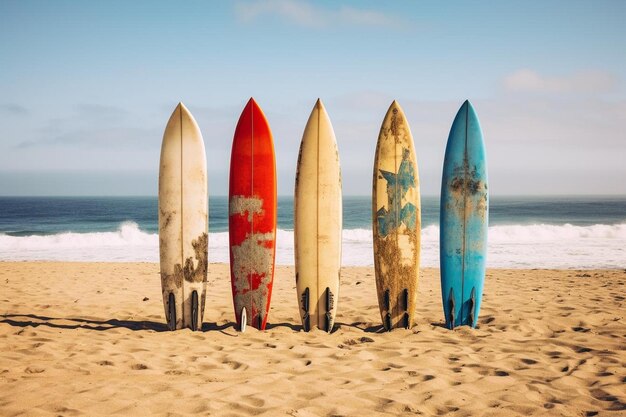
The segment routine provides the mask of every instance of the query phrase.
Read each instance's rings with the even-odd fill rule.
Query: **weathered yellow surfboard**
[[[159,178],[159,196],[158,200],[159,218],[160,266],[163,300],[168,327],[172,330],[186,327],[196,330],[201,328],[204,309],[206,281],[207,277],[208,215],[207,175],[205,149],[201,132],[192,115],[183,104],[179,103],[170,118],[164,133],[161,151]]]
[[[421,211],[418,172],[412,135],[403,111],[398,103],[394,101],[387,112],[381,127],[377,144],[373,174],[373,199],[372,203],[374,255],[376,280],[378,299],[382,322],[386,330],[400,327],[409,328],[413,325],[416,305],[419,272]]]
[[[342,203],[341,176],[338,151],[334,132],[330,120],[322,102],[318,99],[311,113],[302,138],[298,160],[295,190],[294,211],[295,260],[297,292],[300,314],[305,331],[315,327],[328,332],[332,331],[336,313],[340,278],[342,219]]]

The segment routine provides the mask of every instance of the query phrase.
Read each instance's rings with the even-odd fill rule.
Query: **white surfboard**
[[[170,330],[185,328],[196,330],[201,328],[204,309],[207,273],[208,237],[208,200],[206,160],[204,143],[199,127],[191,114],[183,104],[179,103],[170,117],[164,133],[161,151],[159,178],[159,226],[160,260],[162,290],[167,324]]]
[[[313,108],[305,129],[301,143],[296,176],[294,207],[295,262],[297,290],[300,314],[305,331],[315,327],[330,332],[333,328],[337,307],[339,289],[341,257],[342,208],[341,176],[338,151],[334,132],[330,120],[322,103],[319,99]]]

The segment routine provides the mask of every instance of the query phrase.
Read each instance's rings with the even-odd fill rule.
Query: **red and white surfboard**
[[[245,331],[246,323],[260,330],[265,329],[269,312],[274,271],[277,214],[275,155],[272,134],[266,118],[258,105],[252,97],[246,105],[240,117],[235,131],[231,155],[229,194],[229,227],[231,279],[234,309],[238,328]]]

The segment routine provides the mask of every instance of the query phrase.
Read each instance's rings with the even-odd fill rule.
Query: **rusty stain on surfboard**
[[[255,196],[251,197],[236,195],[231,198],[229,204],[229,215],[239,214],[243,215],[247,213],[248,222],[253,222],[253,215],[263,215],[263,210],[262,208],[263,204],[263,200]]]
[[[194,261],[192,257],[188,257],[185,261],[184,272],[184,277],[187,282],[202,282],[206,280],[208,263],[207,259],[208,249],[208,237],[207,233],[203,233],[197,238],[192,241],[192,246],[194,250],[196,263],[198,265],[194,267]]]

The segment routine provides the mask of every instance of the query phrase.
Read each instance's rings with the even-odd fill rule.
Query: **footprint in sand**
[[[177,370],[169,370],[164,373],[167,375],[180,375],[185,374],[185,371]]]

